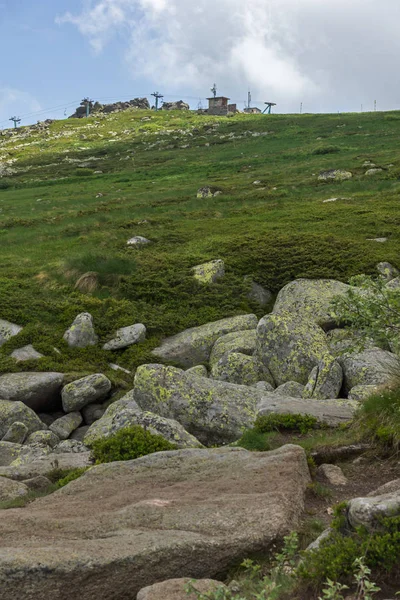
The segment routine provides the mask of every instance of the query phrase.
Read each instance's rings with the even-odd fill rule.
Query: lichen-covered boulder
[[[261,395],[256,389],[224,382],[201,378],[178,369],[161,365],[142,365],[137,370],[134,383],[134,398],[142,410],[150,411],[166,418],[177,420],[188,431],[206,445],[222,444],[232,442],[240,438],[244,429],[252,426],[254,422],[256,405]]]
[[[378,519],[382,517],[395,517],[400,516],[400,489],[394,492],[377,496],[362,498],[356,498],[351,500],[348,506],[347,517],[348,521],[353,528],[363,526],[371,530],[375,529],[378,523]]]
[[[225,268],[224,261],[218,259],[196,266],[192,268],[193,276],[199,283],[207,285],[208,284],[212,284],[224,277],[225,273]]]
[[[257,329],[257,355],[272,375],[277,387],[289,381],[295,381],[305,385],[308,381],[309,375],[312,370],[320,361],[329,357],[326,335],[322,329],[311,321],[297,318],[288,313],[283,311],[278,314],[268,315],[260,320]]]
[[[18,401],[23,403],[37,412],[44,411],[60,398],[60,390],[65,376],[61,373],[54,373],[50,372],[46,373],[26,372],[21,373],[11,373],[0,376],[0,398],[4,400]]]
[[[266,289],[258,283],[254,282],[250,276],[246,276],[244,279],[244,283],[248,286],[248,292],[247,296],[249,300],[257,304],[262,308],[265,308],[272,300],[273,295],[270,291]]]
[[[122,399],[111,405],[101,419],[92,424],[84,438],[84,443],[89,446],[98,440],[102,439],[106,439],[123,429],[137,425],[143,427],[147,430],[156,435],[160,435],[168,441],[174,444],[179,448],[202,447],[202,444],[192,435],[187,432],[176,420],[165,418],[153,413],[141,410],[136,402]]]
[[[353,174],[349,171],[339,169],[333,170],[324,171],[319,174],[318,179],[320,181],[329,181],[333,180],[340,181],[344,181],[352,178]]]
[[[209,361],[211,366],[217,363],[223,356],[232,352],[239,353],[252,356],[256,349],[256,330],[257,322],[255,328],[229,333],[218,338],[212,348],[212,349]]]
[[[318,363],[311,372],[309,379],[303,392],[303,398],[328,399],[338,398],[342,386],[343,378],[343,373],[342,368],[337,360],[332,357],[328,357]]]
[[[203,365],[197,365],[186,370],[187,373],[195,375],[202,377],[207,377],[208,379],[208,373],[207,368]]]
[[[52,431],[49,430],[45,431],[38,431],[30,434],[25,443],[29,445],[42,446],[48,446],[51,448],[55,447],[60,442],[60,438]]]
[[[336,297],[345,296],[347,292],[351,287],[338,281],[325,279],[318,280],[298,279],[288,284],[279,291],[273,310],[274,315],[284,312],[292,313],[302,319],[309,319],[326,330],[333,328],[338,323],[332,307],[332,300]]]
[[[22,448],[22,444],[17,444],[10,442],[6,442],[0,441],[0,466],[8,466],[19,457]]]
[[[342,367],[344,376],[344,387],[345,393],[349,393],[355,386],[364,385],[373,385],[375,386],[391,384],[400,371],[400,360],[394,353],[375,348],[360,353],[348,354],[343,356],[338,359]]]
[[[1,502],[14,500],[28,494],[29,488],[23,483],[12,480],[4,477],[0,477],[0,500]]]
[[[209,361],[211,351],[216,341],[221,337],[229,333],[247,330],[255,330],[258,322],[256,315],[251,314],[227,318],[200,326],[188,329],[172,337],[165,339],[160,346],[151,353],[156,357],[163,360],[176,362],[184,368],[188,368]]]
[[[218,362],[213,365],[211,373],[212,379],[236,384],[249,386],[253,385],[259,381],[265,379],[270,379],[270,375],[261,362],[257,357],[249,356],[236,352],[232,352],[224,355]]]
[[[0,467],[7,467],[13,465],[18,466],[38,460],[50,453],[50,447],[31,446],[0,441]],[[4,472],[0,472],[1,477],[2,475],[8,476]]]
[[[27,427],[28,434],[38,431],[47,429],[46,425],[41,421],[34,411],[21,402],[4,400],[0,400],[0,439],[4,436],[12,425],[17,422],[22,423]]]
[[[28,434],[28,427],[24,423],[16,421],[9,428],[4,436],[3,435],[2,441],[10,442],[19,444],[23,444]]]
[[[381,276],[385,281],[389,282],[398,277],[399,277],[400,273],[399,270],[388,262],[381,262],[377,264],[377,270]]]
[[[222,583],[218,581],[208,579],[194,580],[187,578],[181,579],[172,579],[149,586],[139,591],[136,600],[197,600],[200,594],[208,596],[212,593],[217,594],[219,589],[227,593],[229,588]],[[185,592],[190,583],[196,592],[189,593]]]
[[[57,468],[63,470],[69,470],[93,466],[92,457],[90,452],[73,453],[69,452],[56,454],[45,448],[40,449],[21,446],[21,451],[14,461],[7,463],[7,466],[2,466],[0,461],[0,475],[15,480],[22,481],[39,476],[48,476]],[[27,452],[26,456],[22,455],[22,451]]]
[[[140,247],[148,245],[152,243],[150,240],[142,236],[137,235],[131,238],[127,241],[127,245],[133,247],[140,248]]]
[[[289,381],[277,387],[274,391],[274,394],[282,396],[298,398],[302,398],[303,393],[305,388],[305,386],[301,384],[294,381]]]
[[[379,386],[373,385],[357,385],[352,388],[348,395],[348,399],[362,402],[366,400],[371,396],[379,392]]]
[[[260,392],[266,392],[268,393],[276,391],[273,385],[265,381],[258,381],[257,383],[252,385],[251,387],[253,387]]]
[[[336,427],[341,424],[351,421],[358,407],[358,403],[345,400],[332,399],[328,400],[302,399],[277,395],[273,393],[271,394],[263,394],[262,398],[257,405],[257,416],[273,414],[285,414],[306,415],[314,417],[320,423],[330,427]]]
[[[100,373],[87,376],[72,382],[64,387],[61,392],[63,409],[66,413],[71,412],[78,411],[85,406],[99,400],[104,400],[107,396],[111,389],[111,382],[106,376]]]
[[[53,452],[56,454],[75,453],[85,453],[89,452],[89,447],[85,446],[83,442],[73,439],[67,439],[62,441],[54,447]]]
[[[58,436],[62,440],[68,439],[72,432],[79,427],[82,422],[82,415],[78,412],[72,412],[53,422],[50,426],[50,430]]]
[[[70,347],[79,348],[83,348],[96,345],[98,342],[98,337],[95,332],[93,324],[93,317],[88,313],[82,313],[77,316],[69,329],[65,333],[63,337]]]
[[[37,360],[44,357],[41,353],[37,352],[31,344],[15,350],[11,354],[11,358],[15,359],[17,363],[20,362],[24,362],[30,360]]]
[[[123,349],[143,341],[146,339],[146,329],[145,325],[141,324],[136,324],[134,325],[118,329],[116,333],[115,337],[102,346],[104,350],[114,350]]]
[[[18,334],[23,328],[18,325],[2,319],[0,319],[0,347],[10,339]]]

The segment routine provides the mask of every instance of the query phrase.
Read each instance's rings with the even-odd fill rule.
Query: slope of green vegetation
[[[151,359],[150,351],[163,336],[216,319],[249,311],[264,313],[247,299],[245,274],[274,292],[297,277],[330,277],[345,281],[359,273],[373,273],[377,262],[387,260],[399,267],[400,231],[400,152],[397,142],[400,113],[282,116],[239,115],[229,118],[202,116],[193,113],[128,111],[105,116],[55,122],[45,131],[18,130],[18,138],[4,132],[0,137],[0,164],[15,172],[0,177],[0,238],[1,242],[0,317],[24,326],[24,330],[0,349],[0,370],[57,370],[83,374],[97,369],[116,379],[107,364],[111,361],[130,369]],[[64,331],[79,312],[90,311],[102,342],[119,327],[142,321],[148,328],[148,341],[120,353],[104,352],[98,347],[83,350],[69,349],[61,339]],[[226,261],[226,278],[207,288],[192,280],[191,267],[216,257]],[[9,352],[31,342],[46,358],[16,366]],[[77,279],[86,272],[97,272],[97,290],[86,294],[74,289]],[[320,171],[345,168],[354,174],[349,181],[318,181]],[[127,240],[136,235],[146,236],[153,244],[137,249],[127,246]],[[211,198],[197,199],[197,189],[207,185],[222,193]],[[370,161],[384,170],[368,177],[365,161]],[[368,240],[387,237],[386,244]]]

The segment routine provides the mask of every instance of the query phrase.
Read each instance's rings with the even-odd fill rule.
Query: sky
[[[277,102],[275,113],[298,113],[302,102],[304,112],[348,112],[373,110],[375,99],[379,110],[400,109],[400,34],[400,0],[47,0],[0,0],[0,128],[11,127],[10,116],[21,116],[23,124],[47,118],[61,118],[72,113],[82,98],[87,96],[104,103],[147,96],[156,91],[163,93],[166,101],[184,99],[195,109],[200,103],[205,108],[212,84],[217,83],[218,94],[228,96],[240,109],[244,108],[248,90],[252,93],[252,104],[262,107],[265,101]]]

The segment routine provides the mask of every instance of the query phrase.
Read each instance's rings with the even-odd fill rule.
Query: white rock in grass
[[[30,360],[37,360],[44,357],[41,353],[37,352],[32,345],[28,345],[21,348],[17,349],[12,352],[11,357],[15,359],[17,363],[18,362],[22,362]]]
[[[150,244],[152,242],[146,238],[142,236],[135,236],[133,237],[127,241],[127,245],[129,246],[138,247]]]
[[[132,345],[140,342],[145,340],[146,336],[146,327],[142,324],[136,324],[134,325],[118,329],[115,338],[104,344],[103,349],[106,350],[114,350],[126,348]]]
[[[5,343],[11,338],[17,335],[23,328],[18,325],[2,319],[0,319],[0,347]]]

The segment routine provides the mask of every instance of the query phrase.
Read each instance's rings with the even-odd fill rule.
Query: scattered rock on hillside
[[[212,379],[242,385],[251,386],[263,379],[270,380],[271,376],[257,357],[250,356],[240,353],[232,352],[224,355],[218,362],[213,364],[211,375]]]
[[[282,396],[298,398],[302,398],[303,393],[305,388],[305,386],[301,384],[294,381],[289,381],[277,387],[274,391],[274,394]]]
[[[1,502],[14,500],[28,494],[29,489],[24,483],[18,482],[8,479],[4,477],[0,477],[0,500]]]
[[[336,399],[326,400],[302,399],[277,395],[273,394],[263,394],[261,399],[257,405],[257,412],[258,416],[273,414],[285,414],[306,415],[314,417],[321,423],[331,427],[336,427],[341,424],[351,421],[359,403]]]
[[[23,328],[20,326],[2,319],[0,319],[0,347],[6,342],[10,339],[18,334]]]
[[[165,418],[153,413],[142,411],[138,406],[136,402],[130,400],[130,394],[126,400],[122,399],[112,404],[101,418],[91,425],[84,438],[84,443],[90,446],[96,441],[100,439],[106,439],[121,430],[136,425],[143,427],[151,433],[161,436],[168,441],[174,444],[179,448],[202,447],[202,445],[194,436],[189,434],[178,422],[172,419]]]
[[[377,264],[377,269],[381,276],[385,281],[389,282],[393,280],[398,277],[399,277],[400,273],[399,270],[388,262],[381,262]]]
[[[371,168],[367,170],[365,174],[367,176],[372,176],[377,174],[383,172],[383,169],[381,168]]]
[[[379,243],[385,243],[389,240],[388,239],[387,237],[381,237],[379,238],[367,238],[367,241],[373,241]]]
[[[83,348],[96,345],[98,342],[98,337],[95,332],[93,324],[93,317],[88,313],[82,313],[77,316],[69,329],[65,333],[63,337],[70,347]]]
[[[64,378],[64,374],[50,372],[46,373],[32,372],[24,373],[13,373],[0,376],[0,398],[6,400],[22,402],[37,412],[44,411],[49,408],[53,402],[59,400],[61,388]]]
[[[171,102],[163,102],[161,109],[164,110],[190,110],[190,106],[186,103],[181,100],[177,101]]]
[[[207,597],[212,593],[218,593],[218,590],[223,590],[227,593],[229,588],[222,583],[218,581],[207,579],[197,580],[193,580],[189,578],[183,578],[181,579],[172,579],[146,587],[139,591],[136,600],[198,600],[198,594],[207,595]],[[185,591],[190,582],[196,592],[189,594]]]
[[[206,445],[222,444],[235,441],[240,438],[243,430],[254,425],[256,405],[262,395],[256,389],[224,382],[212,380],[188,374],[182,370],[161,365],[142,365],[137,370],[134,382],[134,398],[142,410],[147,410],[169,419],[176,419],[188,431]]]
[[[136,324],[134,325],[118,329],[115,338],[104,344],[103,349],[106,350],[114,350],[126,348],[132,345],[140,342],[145,340],[146,336],[146,327],[142,324]]]
[[[310,372],[322,360],[329,360],[329,354],[326,336],[322,329],[311,321],[293,317],[291,313],[282,311],[278,314],[270,314],[260,320],[257,329],[257,354],[265,366],[271,373],[277,387],[289,381],[296,381],[302,384],[307,384]]]
[[[142,236],[134,236],[127,241],[127,245],[129,246],[138,247],[147,245],[152,243],[151,241],[146,238]]]
[[[76,282],[74,287],[83,293],[93,293],[97,289],[99,285],[98,276],[98,272],[87,272],[82,275]]]
[[[158,358],[167,361],[173,361],[187,368],[201,364],[209,360],[212,347],[219,338],[229,333],[252,329],[255,330],[258,322],[257,316],[252,314],[233,317],[224,319],[186,330],[172,337],[165,339],[160,346],[151,353]]]
[[[338,398],[342,386],[343,378],[343,373],[342,368],[337,360],[330,356],[318,363],[311,372],[303,393],[303,398],[327,399],[334,398]]]
[[[15,359],[17,363],[18,362],[22,362],[30,360],[37,360],[44,357],[41,353],[37,352],[32,345],[28,345],[21,348],[17,349],[12,352],[11,357]]]
[[[225,266],[222,260],[218,259],[193,267],[192,270],[194,275],[193,276],[199,283],[206,284],[210,284],[214,283],[225,276]]]
[[[82,415],[78,412],[72,412],[53,422],[50,426],[50,430],[55,434],[62,440],[67,439],[75,429],[77,429],[82,422]]]
[[[41,421],[34,411],[21,402],[15,401],[0,400],[0,439],[4,436],[12,425],[17,422],[22,423],[26,426],[29,434],[37,431],[44,430],[48,427]]]
[[[380,487],[369,494],[367,495],[370,497],[376,496],[380,496],[385,494],[397,492],[400,492],[400,479],[396,479],[396,480],[391,481],[381,486]]]
[[[345,393],[349,393],[355,386],[364,385],[372,385],[377,386],[390,384],[400,371],[400,362],[398,357],[393,353],[376,348],[370,350],[366,350],[360,353],[348,354],[343,356],[338,359],[343,369]]]
[[[72,382],[64,387],[61,392],[63,409],[66,413],[78,411],[85,406],[98,400],[104,400],[107,396],[111,389],[111,382],[106,376],[100,373],[87,376]]]
[[[55,493],[25,507],[23,511],[0,511],[0,537],[2,541],[0,568],[3,595],[9,600],[29,600],[37,598],[69,597],[77,597],[81,600],[107,600],[117,593],[120,597],[133,598],[142,588],[170,578],[186,576],[190,578],[213,577],[244,557],[260,551],[267,552],[272,545],[298,526],[304,510],[304,495],[310,479],[305,452],[298,446],[289,445],[269,453],[256,453],[231,448],[207,450],[195,449],[157,453],[136,460],[99,465]]]
[[[19,444],[23,444],[29,432],[28,427],[24,423],[16,421],[9,428],[1,440],[5,442],[10,442]]]
[[[350,286],[335,280],[323,279],[319,280],[299,279],[288,284],[279,291],[273,310],[273,314],[278,314],[284,311],[296,314],[299,318],[312,320],[326,331],[338,325],[331,303],[335,297],[345,297],[347,293],[351,288]]]
[[[335,486],[343,486],[347,485],[348,481],[343,472],[341,468],[336,465],[330,464],[323,464],[318,467],[316,474],[316,478],[321,481],[329,484]]]
[[[348,506],[347,517],[350,524],[353,528],[363,526],[372,531],[376,526],[378,517],[395,517],[400,515],[400,490],[395,491],[395,492],[372,497],[360,498],[356,498],[351,500]]]
[[[348,171],[342,170],[338,169],[340,170],[333,170],[323,171],[319,174],[318,179],[320,181],[327,181],[331,180],[342,181],[350,179],[353,177],[352,173]]]
[[[26,444],[31,445],[48,446],[51,448],[55,447],[60,441],[60,438],[52,431],[38,431],[29,435],[26,441]]]
[[[244,282],[249,288],[248,296],[247,294],[248,299],[258,304],[260,307],[265,308],[271,301],[273,296],[271,292],[262,286],[252,280],[251,276],[247,276],[244,278]]]
[[[233,352],[252,356],[256,349],[256,328],[228,333],[218,338],[212,348],[212,349],[209,361],[211,366],[215,365],[223,356]]]
[[[84,453],[71,453],[57,454],[47,451],[42,452],[40,456],[35,448],[24,462],[16,455],[17,460],[11,461],[5,466],[0,466],[0,475],[12,479],[20,481],[42,475],[47,476],[53,472],[55,468],[65,470],[77,469],[87,467],[92,465],[92,458],[90,452]],[[19,448],[25,448],[25,445]]]
[[[198,199],[209,198],[213,197],[213,193],[210,187],[206,186],[206,187],[199,188],[199,189],[197,192],[197,197]]]

